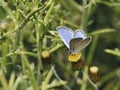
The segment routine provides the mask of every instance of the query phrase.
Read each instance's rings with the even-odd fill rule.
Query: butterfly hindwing
[[[70,52],[73,53],[71,52],[75,53],[76,51],[75,52],[76,48],[76,45],[77,43],[82,41],[84,39],[80,38],[74,38],[70,40]]]
[[[74,48],[75,46],[74,51],[77,52],[78,52],[82,50],[86,47],[88,46],[91,41],[92,37],[87,37],[87,38],[80,41],[74,44]]]

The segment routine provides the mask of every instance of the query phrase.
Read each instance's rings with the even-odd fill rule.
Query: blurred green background
[[[0,90],[62,90],[97,90],[95,87],[97,86],[99,90],[120,90],[120,0],[0,0]],[[93,38],[91,44],[81,52],[84,59],[84,68],[77,70],[73,70],[72,63],[67,60],[68,51],[67,49],[58,35],[56,31],[56,26],[66,26],[72,29],[73,31],[80,28],[86,32],[88,36],[92,36]],[[95,66],[99,68],[98,76],[94,76],[93,78],[99,78],[92,84],[87,79],[86,74],[91,77],[89,69],[91,66]]]

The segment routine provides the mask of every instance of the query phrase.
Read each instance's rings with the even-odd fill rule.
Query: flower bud
[[[99,79],[99,68],[97,66],[94,66],[90,67],[90,78],[93,82],[97,82]]]
[[[43,63],[50,63],[51,61],[51,57],[49,51],[45,50],[42,52],[42,59]]]

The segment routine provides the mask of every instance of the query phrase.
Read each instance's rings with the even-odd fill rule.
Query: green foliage
[[[60,90],[99,90],[97,89],[104,90],[120,90],[120,66],[119,68],[120,60],[120,52],[119,48],[120,44],[119,35],[120,37],[120,9],[119,11],[120,5],[120,0],[0,0],[0,90]],[[74,30],[80,28],[84,30],[87,34],[93,37],[91,44],[82,52],[82,56],[84,60],[84,70],[83,68],[77,71],[73,70],[72,63],[67,61],[67,50],[64,44],[63,44],[56,31],[56,27],[61,25],[66,26]],[[91,76],[89,69],[92,66],[96,66],[99,68],[99,72],[94,75],[100,75],[95,77],[101,78],[96,82],[92,81],[92,79],[88,77]],[[79,64],[75,64],[79,66]]]

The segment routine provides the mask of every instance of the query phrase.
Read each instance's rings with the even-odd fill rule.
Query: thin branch
[[[93,86],[95,90],[99,90],[96,85],[92,82],[90,78],[88,76],[88,79],[89,83]]]
[[[58,75],[55,70],[54,66],[52,66],[52,68],[53,72],[56,77],[61,83],[64,87],[65,86],[66,89],[69,90],[73,90],[67,86],[67,85],[62,82],[64,82]]]
[[[37,12],[43,8],[41,7],[37,8],[36,8],[28,14],[19,26],[17,27],[12,31],[10,31],[4,34],[3,36],[6,36],[10,34],[18,31],[22,29],[27,23],[32,16]]]

